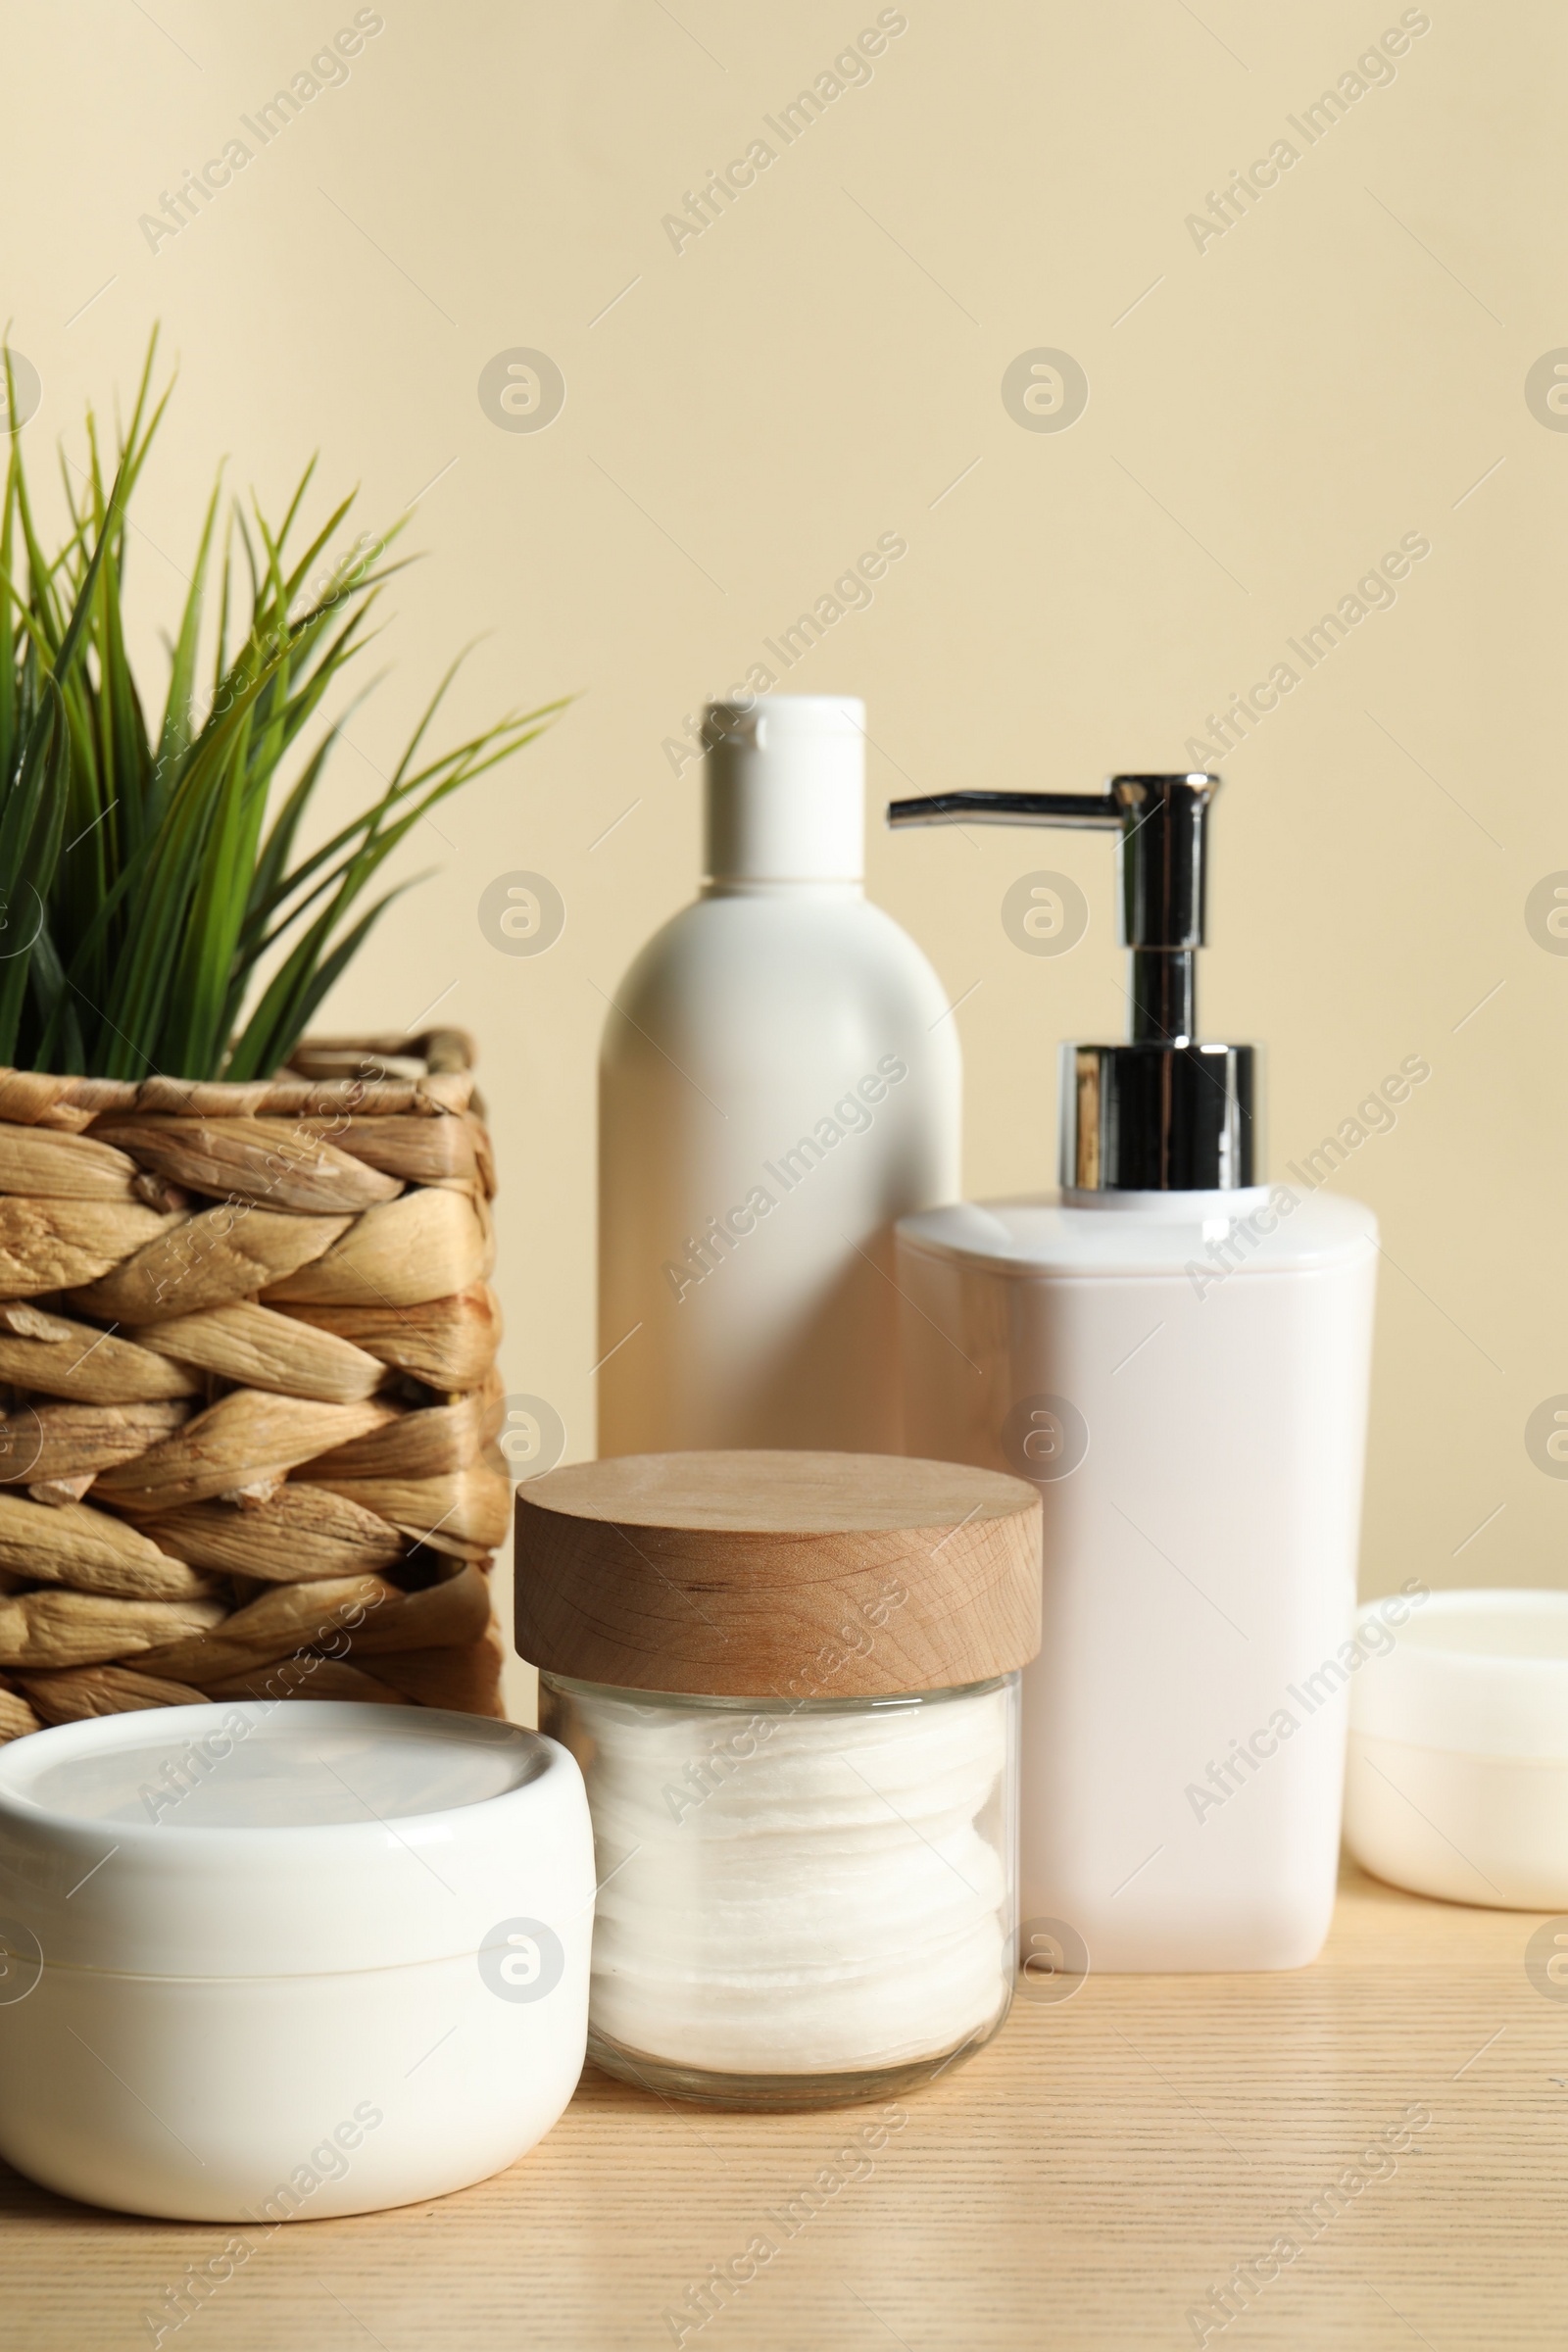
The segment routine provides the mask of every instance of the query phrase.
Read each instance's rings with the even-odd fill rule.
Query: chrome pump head
[[[994,823],[1113,830],[1118,834],[1119,936],[1130,953],[1129,1040],[1119,1045],[1067,1044],[1061,1048],[1060,1183],[1075,1193],[1235,1190],[1254,1183],[1254,1049],[1250,1045],[1202,1045],[1197,1038],[1196,956],[1204,939],[1207,815],[1221,779],[1208,773],[1115,775],[1100,794],[965,791],[891,803],[887,814],[892,828],[940,823]]]

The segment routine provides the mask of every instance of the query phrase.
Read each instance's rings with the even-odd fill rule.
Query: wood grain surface
[[[894,1456],[807,1451],[734,1450],[618,1456],[558,1470],[518,1486],[515,1498],[514,1633],[518,1653],[534,1667],[616,1688],[782,1699],[849,1698],[969,1685],[1020,1667],[1037,1653],[1041,1630],[1040,1499],[1027,1482],[981,1468]]]
[[[590,2073],[557,2131],[505,2176],[427,2206],[281,2228],[164,2346],[216,2352],[652,2352],[676,2340],[664,2312],[760,2233],[778,2248],[720,2314],[683,2339],[707,2352],[1174,2352],[1199,2340],[1188,2314],[1414,2108],[1431,2117],[1297,2256],[1208,2343],[1232,2352],[1506,2352],[1563,2344],[1568,2326],[1568,2007],[1537,1992],[1523,1966],[1536,1916],[1447,1906],[1401,1895],[1348,1869],[1328,1951],[1312,1969],[1275,1976],[1090,1980],[1064,2004],[1019,1998],[1002,2034],[971,2063],[908,2098],[877,2154],[840,2157],[875,2109],[768,2118],[678,2108]],[[8,2352],[113,2352],[153,2342],[142,2315],[231,2234],[226,2229],[142,2222],[68,2204],[0,2170],[0,2345]],[[827,2169],[842,2181],[790,2235],[776,2217]]]

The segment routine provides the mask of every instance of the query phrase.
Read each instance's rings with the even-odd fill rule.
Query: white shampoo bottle
[[[901,1214],[958,1197],[960,1064],[955,1022],[937,975],[906,934],[863,897],[864,711],[854,697],[770,696],[707,710],[706,877],[701,896],[650,940],[618,987],[603,1035],[600,1101],[599,1451],[606,1454],[727,1446],[900,1452],[899,1298],[893,1282],[893,1224]]]
[[[1358,1203],[1258,1179],[1252,1047],[1197,1043],[1194,965],[1203,933],[1205,832],[1213,776],[1116,776],[1102,796],[969,793],[894,806],[892,820],[1091,824],[1118,830],[1122,937],[1131,952],[1131,1042],[1061,1049],[1061,1190],[1052,1197],[939,1209],[900,1225],[898,1276],[906,1307],[906,1450],[1012,1471],[1035,1481],[1044,1505],[1044,1642],[1023,1679],[1021,1956],[1031,1976],[1072,1984],[1086,1971],[1268,1970],[1306,1964],[1323,1944],[1336,1893],[1348,1683],[1356,1668],[1355,1577],[1377,1247],[1374,1216]]]

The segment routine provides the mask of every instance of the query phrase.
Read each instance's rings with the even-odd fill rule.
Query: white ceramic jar
[[[46,2188],[89,2202],[166,2218],[261,2224],[362,2212],[445,2193],[496,2173],[531,2147],[565,2108],[583,2065],[594,1886],[591,1832],[579,1768],[557,1742],[507,1724],[438,1711],[299,1701],[211,1704],[78,1721],[0,1748],[0,2155]]]
[[[1371,1654],[1353,1684],[1346,1788],[1346,1838],[1356,1859],[1377,1876],[1413,1891],[1468,1904],[1568,1913],[1568,1592],[1473,1590],[1438,1592],[1409,1607],[1396,1629],[1387,1600],[1361,1610],[1357,1640]]]

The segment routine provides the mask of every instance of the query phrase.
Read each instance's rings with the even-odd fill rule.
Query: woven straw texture
[[[498,1714],[501,1656],[488,1572],[509,1521],[511,1479],[496,1441],[503,1417],[493,1268],[493,1162],[461,1031],[408,1039],[306,1044],[276,1080],[254,1084],[121,1083],[0,1069],[0,1739],[84,1716],[228,1696],[350,1698]]]

